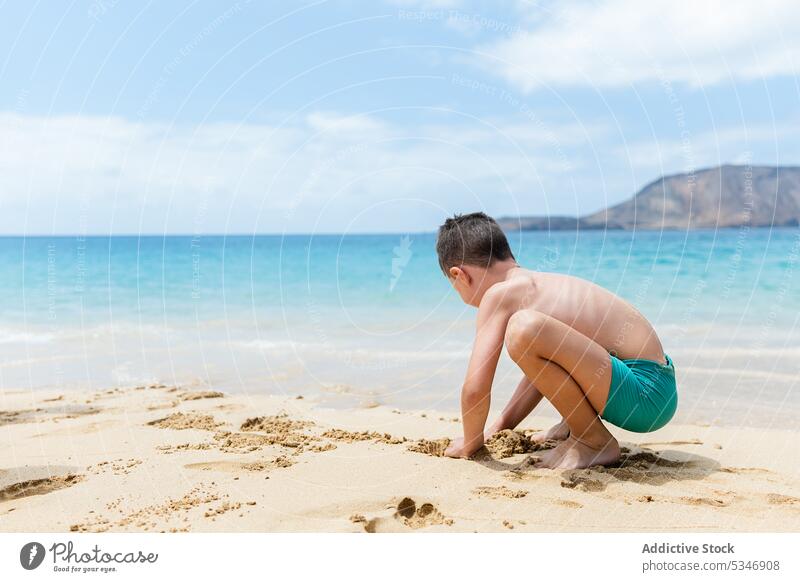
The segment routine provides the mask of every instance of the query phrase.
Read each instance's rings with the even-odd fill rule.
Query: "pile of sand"
[[[506,429],[495,434],[485,443],[485,447],[493,454],[501,458],[505,458],[510,457],[516,454],[522,454],[538,450],[531,442],[529,437],[523,432]]]
[[[182,430],[195,429],[212,431],[223,424],[215,421],[211,415],[207,415],[195,413],[187,413],[177,412],[163,418],[148,422],[147,425],[165,429]]]
[[[315,442],[321,440],[316,436],[308,433],[303,430],[315,425],[310,421],[291,419],[284,413],[271,416],[261,416],[246,419],[240,426],[240,430],[248,432],[265,433],[262,437],[266,444],[277,445],[295,449],[299,452],[310,446]]]
[[[228,432],[216,432],[213,437],[217,449],[223,452],[234,453],[240,453],[257,451],[264,447],[275,444],[275,439],[266,435]]]
[[[388,433],[383,433],[367,431],[356,432],[339,429],[329,429],[321,433],[323,437],[335,440],[349,443],[359,441],[373,441],[388,444],[401,444],[408,440],[404,437],[394,437]]]
[[[409,451],[420,453],[437,457],[443,457],[446,450],[451,442],[450,439],[445,438],[436,440],[420,439],[408,446]]]

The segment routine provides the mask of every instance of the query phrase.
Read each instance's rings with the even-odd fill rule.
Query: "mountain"
[[[564,216],[544,217],[529,216],[500,218],[498,221],[505,230],[571,230],[576,228],[587,229],[678,229],[781,226],[800,226],[800,167],[735,166],[725,165],[694,172],[663,177],[645,186],[631,199],[598,212],[577,218]]]

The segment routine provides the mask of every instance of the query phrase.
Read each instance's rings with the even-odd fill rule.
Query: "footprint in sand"
[[[368,533],[378,533],[401,532],[410,529],[414,530],[432,526],[443,525],[449,526],[453,524],[453,520],[445,517],[432,503],[427,502],[420,504],[410,497],[405,497],[395,506],[391,514],[369,519],[359,514],[352,515],[349,520],[363,525],[364,530]]]
[[[70,473],[62,475],[26,479],[5,484],[2,481],[7,481],[6,476],[7,471],[3,471],[0,475],[0,502],[8,501],[36,495],[42,495],[73,486],[84,479],[83,475]],[[40,469],[47,470],[46,467]],[[30,471],[30,467],[26,470]]]

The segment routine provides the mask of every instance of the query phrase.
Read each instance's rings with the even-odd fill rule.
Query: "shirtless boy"
[[[478,308],[477,331],[461,396],[464,436],[452,442],[445,454],[451,457],[468,457],[477,452],[494,432],[516,427],[545,396],[562,416],[562,422],[534,439],[560,441],[559,445],[544,454],[537,466],[549,468],[577,468],[614,463],[620,456],[619,445],[602,420],[632,432],[650,432],[664,426],[672,417],[678,404],[673,363],[665,354],[657,334],[647,319],[625,300],[586,280],[561,274],[530,271],[519,266],[498,223],[481,212],[449,218],[438,232],[437,251],[441,268],[465,303]],[[497,364],[504,344],[509,355],[525,374],[515,392],[495,423],[484,432],[490,405],[490,395]]]

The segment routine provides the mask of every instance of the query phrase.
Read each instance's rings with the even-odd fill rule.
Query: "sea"
[[[474,334],[476,310],[462,303],[438,267],[433,232],[370,235],[116,236],[0,237],[0,386],[3,390],[100,389],[162,383],[210,387],[229,392],[304,396],[328,407],[368,407],[383,405],[401,409],[455,411]],[[798,428],[800,405],[800,229],[742,228],[700,231],[644,231],[519,232],[508,235],[517,259],[524,267],[588,278],[629,300],[652,321],[675,364],[679,382],[679,420],[689,423]],[[495,379],[493,406],[498,411],[522,374],[504,354]]]

